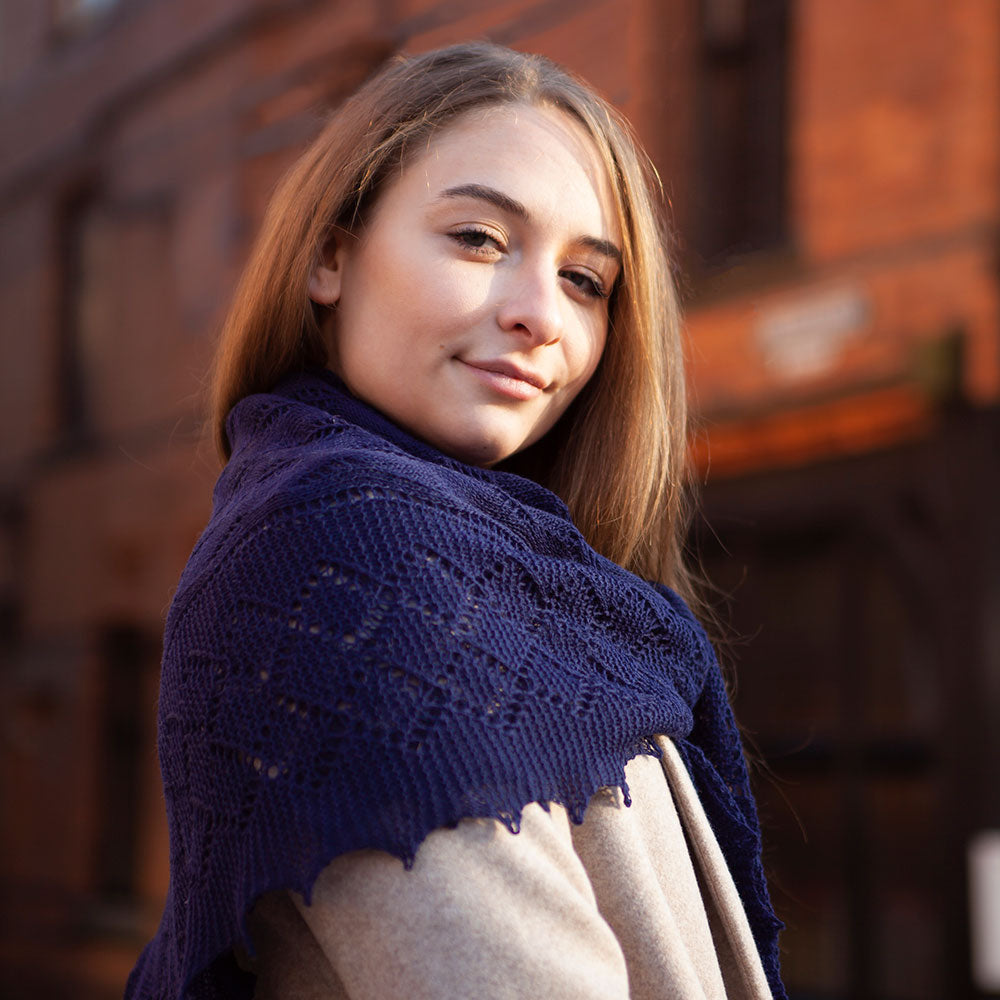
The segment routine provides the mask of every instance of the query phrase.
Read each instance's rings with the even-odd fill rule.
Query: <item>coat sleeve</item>
[[[500,1000],[536,996],[562,1000],[627,1000],[629,990],[624,954],[613,932],[600,913],[587,874],[573,847],[568,818],[562,807],[531,804],[523,812],[520,832],[514,834],[495,819],[465,819],[454,828],[433,831],[421,845],[412,871],[385,851],[353,851],[334,860],[316,879],[309,904],[295,893],[272,898],[257,908],[252,926],[258,957],[258,999],[292,995],[317,1000],[436,1000],[464,996],[486,996]]]

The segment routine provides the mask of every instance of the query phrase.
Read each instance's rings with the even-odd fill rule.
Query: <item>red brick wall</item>
[[[855,0],[835,4],[806,0],[793,6],[789,132],[791,235],[788,252],[766,264],[748,259],[710,286],[690,310],[692,383],[698,408],[725,425],[727,443],[742,437],[740,468],[777,459],[773,452],[754,458],[753,437],[728,424],[741,414],[788,409],[788,422],[799,422],[795,408],[814,397],[840,393],[854,394],[853,411],[867,412],[860,390],[870,383],[907,382],[918,397],[925,392],[916,375],[927,344],[961,331],[964,353],[960,390],[976,405],[995,403],[1000,393],[996,251],[1000,165],[1000,65],[993,50],[1000,33],[1000,8],[982,0],[895,2],[874,5]],[[790,374],[761,343],[768,317],[785,308],[816,309],[815,324],[822,325],[822,300],[832,294],[853,294],[864,306],[864,318],[852,328],[831,335],[827,360],[800,374]],[[828,437],[820,433],[811,452],[814,459],[825,455]],[[879,403],[869,411],[876,424],[885,415]],[[808,457],[798,450],[789,460],[798,462]],[[823,335],[804,327],[802,337]]]
[[[229,295],[273,183],[319,124],[319,107],[343,96],[396,46],[418,50],[481,35],[555,57],[587,78],[629,114],[660,166],[679,226],[689,225],[695,119],[695,21],[693,0],[616,0],[482,3],[429,0],[384,4],[295,0],[126,0],[87,36],[58,39],[48,21],[48,5],[22,0],[6,4],[0,64],[0,294],[5,315],[0,350],[0,509],[13,512],[0,525],[13,568],[0,576],[0,595],[15,625],[0,647],[7,660],[0,677],[0,971],[27,996],[115,996],[165,892],[166,840],[152,745],[153,666],[145,715],[149,747],[138,889],[149,905],[122,930],[92,905],[99,774],[100,634],[124,622],[157,638],[180,570],[208,511],[216,460],[198,438],[204,373]],[[789,114],[790,246],[694,283],[689,314],[693,396],[714,441],[713,475],[817,458],[920,434],[934,419],[934,397],[920,368],[921,347],[960,330],[966,347],[960,387],[975,403],[995,402],[1000,391],[996,266],[1000,10],[991,0],[799,1],[793,7]],[[79,369],[87,418],[82,442],[60,425],[57,368],[65,308],[67,199],[92,184],[92,198],[76,216]],[[808,364],[788,360],[797,344],[767,344],[766,329],[789,306],[798,309],[817,348]],[[829,295],[845,297],[857,314],[830,332]]]

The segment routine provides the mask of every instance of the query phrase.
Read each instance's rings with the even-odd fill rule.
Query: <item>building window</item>
[[[695,221],[691,236],[692,247],[704,266],[711,270],[747,253],[780,247],[787,237],[787,132],[788,0],[701,0],[698,70],[698,113],[696,122]]]
[[[134,896],[137,870],[142,784],[143,776],[141,762],[148,751],[146,725],[148,709],[146,694],[148,669],[154,658],[156,646],[144,631],[132,625],[117,625],[105,629],[100,642],[101,676],[101,711],[99,715],[98,798],[99,804],[95,887],[98,897],[108,901],[127,902]]]
[[[71,189],[59,206],[57,224],[59,279],[59,307],[54,374],[56,435],[60,444],[80,443],[86,436],[89,426],[85,370],[85,344],[94,311],[95,289],[95,238],[98,228],[98,199],[94,185],[88,181]]]

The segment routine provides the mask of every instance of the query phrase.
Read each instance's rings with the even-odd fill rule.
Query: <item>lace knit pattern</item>
[[[684,753],[700,792],[711,785],[709,815],[732,868],[777,995],[776,927],[760,869],[757,824],[737,736],[709,642],[677,595],[650,585],[595,553],[578,532],[559,498],[526,479],[464,465],[417,441],[352,397],[329,372],[310,372],[236,405],[228,423],[234,453],[216,487],[212,519],[189,559],[168,617],[161,684],[159,748],[170,828],[172,881],[160,928],[130,978],[126,998],[252,997],[252,978],[240,975],[230,959],[234,945],[249,947],[244,920],[255,899],[267,890],[293,889],[308,897],[315,878],[334,856],[360,848],[384,849],[410,865],[426,834],[467,817],[495,816],[515,832],[525,804],[557,801],[580,823],[589,798],[601,786],[620,786],[629,802],[623,766],[638,753],[657,754],[653,734],[696,740]]]

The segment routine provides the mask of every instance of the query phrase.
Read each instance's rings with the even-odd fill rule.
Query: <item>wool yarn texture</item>
[[[637,754],[659,755],[653,735],[673,737],[689,770],[737,885],[775,997],[785,997],[778,973],[777,922],[769,902],[761,863],[758,825],[737,731],[709,640],[684,603],[668,588],[643,581],[595,552],[579,533],[561,499],[527,478],[464,464],[419,441],[349,393],[335,374],[316,369],[290,377],[269,393],[246,397],[235,406],[226,425],[233,453],[215,488],[211,520],[192,552],[167,617],[159,708],[159,751],[170,831],[170,886],[160,927],[130,976],[126,998],[165,1000],[253,997],[253,978],[236,967],[232,949],[247,946],[246,916],[259,895],[277,888],[298,891],[308,901],[313,880],[335,856],[357,849],[382,849],[410,865],[428,833],[470,817],[495,817],[515,832],[526,804],[560,802],[577,824],[598,788],[618,785],[629,803],[624,765]]]

